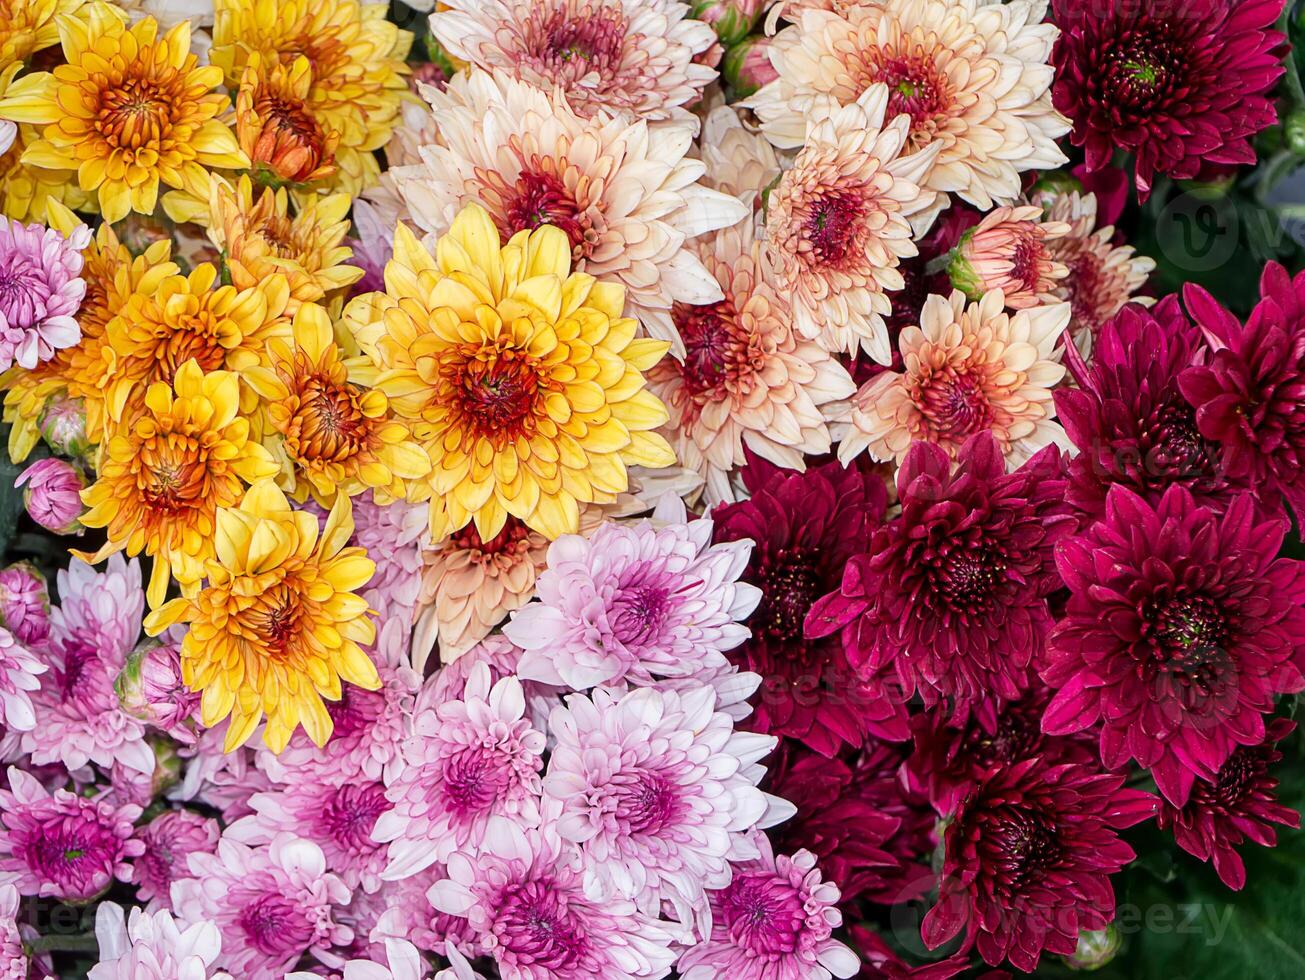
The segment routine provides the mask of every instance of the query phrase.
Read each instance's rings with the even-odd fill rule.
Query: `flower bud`
[[[763,4],[759,0],[693,0],[691,16],[710,25],[715,31],[722,44],[729,47],[743,41],[752,30],[760,16]]]
[[[236,135],[241,148],[251,160],[251,172],[261,181],[273,186],[289,183],[303,183],[328,177],[336,172],[335,153],[341,135],[337,130],[329,130],[314,113],[308,98],[312,83],[312,68],[307,58],[300,57],[290,64],[264,64],[261,59],[252,59],[246,68],[236,98]]]
[[[770,61],[768,51],[772,39],[762,36],[751,36],[727,50],[721,69],[722,74],[730,90],[730,101],[736,101],[754,94],[759,88],[778,77],[778,73]]]
[[[24,502],[29,515],[41,526],[57,534],[70,534],[81,530],[80,516],[85,513],[80,494],[86,483],[80,469],[66,460],[54,457],[39,460],[26,468],[15,481],[15,487],[24,487]]]
[[[84,401],[61,393],[53,396],[46,402],[39,420],[39,427],[43,439],[55,454],[73,458],[85,456],[90,448],[87,432],[87,416]]]
[[[1080,933],[1077,947],[1073,955],[1065,958],[1067,965],[1074,969],[1089,971],[1099,969],[1113,960],[1121,945],[1121,938],[1117,927],[1112,923],[1103,930],[1095,931],[1084,931]]]
[[[28,562],[19,562],[0,571],[0,624],[26,646],[40,646],[47,640],[50,631],[49,600],[47,583],[39,571]]]
[[[188,689],[183,681],[178,647],[173,644],[147,640],[138,645],[129,655],[115,683],[115,689],[124,712],[155,727],[185,744],[195,744],[195,735],[189,723],[196,714],[200,703],[200,695]]]

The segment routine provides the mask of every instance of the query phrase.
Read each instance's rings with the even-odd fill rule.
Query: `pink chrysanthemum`
[[[394,618],[405,624],[413,623],[422,574],[421,540],[426,536],[428,507],[399,501],[380,505],[365,495],[353,499],[355,530],[350,544],[364,548],[378,568],[361,593],[376,612],[379,624]]]
[[[38,690],[41,685],[40,675],[45,674],[49,667],[42,663],[7,629],[0,627],[0,725],[14,732],[30,732],[37,722],[30,693]]]
[[[144,740],[145,724],[123,712],[113,683],[140,635],[144,602],[139,563],[114,554],[102,573],[76,558],[57,576],[61,606],[52,611],[52,630],[48,657],[51,669],[32,696],[39,728],[24,735],[23,746],[37,765],[56,761],[73,770],[92,762],[107,770],[117,762],[147,774],[154,772],[154,755]]]
[[[232,980],[229,974],[213,970],[221,948],[221,934],[211,922],[178,923],[168,911],[143,912],[140,908],[131,908],[129,918],[125,921],[122,907],[112,902],[104,902],[97,910],[95,930],[99,949],[99,963],[90,969],[87,980]]]
[[[267,846],[252,849],[223,837],[215,854],[193,853],[188,860],[192,877],[174,882],[171,897],[179,918],[188,922],[213,922],[220,931],[222,940],[222,965],[242,980],[280,980],[304,953],[350,942],[353,932],[335,920],[335,910],[348,902],[351,893],[336,875],[327,872],[323,854],[315,844],[282,835]]]
[[[152,907],[171,908],[170,888],[173,882],[181,878],[189,877],[188,860],[192,853],[214,853],[221,833],[217,821],[189,809],[166,810],[134,832],[134,838],[144,843],[144,851],[133,861],[130,882],[137,887],[137,899],[152,903]]]
[[[131,872],[128,860],[143,853],[144,844],[132,838],[132,823],[142,814],[139,805],[115,806],[105,801],[93,801],[61,789],[51,794],[30,773],[11,767],[8,771],[9,789],[0,791],[0,875],[10,875],[21,893],[84,903],[107,889],[114,879],[129,880]]]
[[[450,0],[430,17],[431,33],[449,54],[484,69],[503,69],[545,90],[561,89],[579,112],[590,116],[602,111],[654,122],[670,119],[691,120],[686,107],[696,102],[717,73],[694,60],[716,42],[716,34],[707,24],[689,18],[689,6],[676,0],[464,0]]]
[[[518,610],[503,632],[524,651],[519,668],[520,677],[583,691],[600,684],[651,684],[654,676],[686,676],[724,661],[723,652],[746,640],[749,631],[738,622],[750,614],[762,596],[756,587],[737,581],[747,564],[751,543],[741,541],[712,546],[712,521],[705,519],[686,523],[684,506],[669,497],[654,521],[630,525],[606,523],[588,539],[570,535],[558,539],[549,549],[549,570],[538,580],[537,601]]]
[[[1101,761],[1109,770],[1121,767],[1130,757],[1151,770],[1161,792],[1175,807],[1185,805],[1197,777],[1212,781],[1238,746],[1259,744],[1265,737],[1265,715],[1272,711],[1277,695],[1305,690],[1299,664],[1305,651],[1305,563],[1277,556],[1287,524],[1258,518],[1253,497],[1238,496],[1221,516],[1197,504],[1184,486],[1171,486],[1154,506],[1118,484],[1109,490],[1104,518],[1058,547],[1057,564],[1071,595],[1064,615],[1051,635],[1043,680],[1057,692],[1043,719],[1044,732],[1066,734],[1100,726]]]
[[[552,714],[549,729],[555,740],[544,785],[545,796],[561,805],[556,832],[579,846],[586,860],[586,875],[598,891],[632,899],[643,913],[656,916],[667,902],[687,927],[706,912],[705,891],[723,888],[730,881],[730,862],[756,854],[745,835],[754,828],[768,826],[791,814],[792,809],[755,788],[765,771],[757,763],[774,748],[777,738],[734,731],[732,719],[716,710],[714,690],[699,686],[682,694],[642,689],[617,697],[605,691],[572,696]]]
[[[30,961],[16,917],[20,911],[21,897],[16,887],[11,883],[0,884],[0,977],[4,980],[26,980],[29,976]]]
[[[28,562],[18,562],[0,571],[0,625],[11,632],[18,642],[30,648],[43,648],[50,632],[50,606],[48,588],[44,576]]]
[[[413,735],[402,746],[402,764],[395,776],[387,780],[387,797],[394,807],[380,816],[372,835],[377,841],[390,845],[384,878],[395,881],[416,873],[437,861],[446,861],[456,849],[479,849],[494,818],[504,818],[525,827],[538,826],[544,735],[524,720],[525,701],[519,680],[509,676],[491,684],[488,666],[474,667],[461,700],[448,701],[417,713],[412,722]]]
[[[562,697],[568,690],[564,687],[545,684],[519,677],[518,670],[523,651],[500,633],[485,638],[452,663],[444,665],[428,679],[417,698],[416,710],[431,709],[448,700],[464,700],[468,680],[478,664],[484,664],[490,671],[491,684],[509,676],[518,677],[526,702],[526,717],[539,731],[546,731],[550,712],[562,703]]]
[[[578,857],[550,829],[525,833],[511,824],[500,826],[486,848],[474,860],[460,853],[450,860],[447,879],[434,885],[428,895],[440,910],[466,918],[487,953],[497,963],[502,980],[657,980],[668,975],[675,956],[671,948],[672,934],[662,921],[640,913],[632,901],[613,897],[597,899],[586,893]]]
[[[801,850],[790,856],[775,856],[765,837],[757,834],[758,859],[737,864],[730,884],[723,890],[711,893],[712,925],[711,935],[682,954],[676,966],[681,980],[810,980],[854,977],[861,965],[852,950],[832,937],[832,931],[842,925],[843,917],[837,907],[840,895],[837,885],[823,881],[813,854]]]
[[[86,292],[86,283],[81,277],[83,258],[81,252],[91,241],[91,230],[82,224],[68,237],[38,224],[24,225],[13,219],[0,220],[0,372],[16,364],[29,370],[53,357],[57,351],[77,344],[82,335],[75,317]]]

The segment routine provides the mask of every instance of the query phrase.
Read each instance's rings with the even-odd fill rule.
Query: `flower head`
[[[171,909],[170,889],[173,882],[190,876],[187,860],[192,853],[215,853],[220,835],[218,822],[188,809],[170,809],[161,813],[135,831],[134,837],[143,843],[145,849],[132,863],[130,882],[136,886],[138,900]]]
[[[29,465],[15,480],[15,487],[22,487],[24,505],[30,517],[42,527],[56,534],[64,535],[80,531],[82,527],[80,520],[85,510],[81,494],[87,484],[79,466],[58,457],[45,457]]]
[[[341,133],[330,126],[330,121],[317,117],[311,95],[313,72],[309,60],[301,55],[288,63],[278,60],[266,62],[256,50],[249,55],[236,97],[236,135],[241,148],[250,159],[253,171],[264,175],[272,181],[288,183],[308,183],[332,176],[336,171],[335,157]]]
[[[90,969],[87,980],[172,980],[179,977],[188,980],[230,980],[230,975],[211,971],[221,949],[221,934],[212,922],[178,923],[166,909],[148,913],[134,906],[126,923],[122,907],[113,902],[104,902],[97,908],[96,933],[99,949],[99,963]]]
[[[965,232],[953,256],[949,270],[954,284],[975,301],[992,289],[1002,289],[1007,308],[1019,310],[1057,302],[1055,290],[1068,273],[1068,268],[1054,257],[1053,244],[1069,233],[1070,227],[1067,222],[1043,220],[1043,209],[1037,206],[1005,207],[990,212],[975,226]]]
[[[7,629],[0,627],[0,725],[11,732],[27,732],[34,728],[37,721],[31,698],[31,692],[38,690],[41,684],[40,676],[50,669],[34,655]]]
[[[185,686],[180,655],[180,644],[170,640],[163,642],[149,640],[135,646],[114,683],[123,710],[132,716],[166,733],[183,744],[194,744],[196,737],[191,727],[198,714],[200,695]]]
[[[81,335],[76,316],[86,291],[86,282],[81,276],[83,265],[82,251],[90,242],[91,232],[81,224],[67,238],[57,230],[34,224],[24,225],[14,219],[0,219],[0,371],[16,364],[28,370],[50,360],[56,351],[76,345]]]
[[[34,566],[26,562],[18,562],[0,570],[0,626],[4,627],[19,644],[37,647],[43,646],[50,629],[50,611],[49,592],[45,578]]]
[[[1135,184],[1141,196],[1149,195],[1156,173],[1182,179],[1197,177],[1202,165],[1255,163],[1250,138],[1277,121],[1277,113],[1268,93],[1283,70],[1279,48],[1283,36],[1270,29],[1283,9],[1283,0],[1198,0],[1194,3],[1166,0],[1140,4],[1115,0],[1085,7],[1073,0],[1053,0],[1054,19],[1063,32],[1052,58],[1056,67],[1055,106],[1073,120],[1072,143],[1083,147],[1090,170],[1106,168],[1116,148],[1135,153]]]
[[[61,0],[53,4],[39,0],[16,0],[7,11],[5,21],[0,30],[0,71],[14,64],[27,61],[32,55],[59,42],[58,18],[62,15],[75,14],[84,4],[86,0]]]
[[[652,431],[667,419],[665,407],[643,387],[642,373],[665,354],[667,343],[634,339],[636,321],[621,317],[623,288],[572,271],[567,236],[554,225],[517,233],[504,247],[488,212],[468,204],[430,255],[403,224],[396,231],[395,256],[386,268],[387,292],[355,300],[359,341],[382,369],[376,386],[388,395],[396,416],[410,422],[433,467],[430,479],[432,541],[436,541],[474,521],[483,541],[498,535],[510,514],[551,538],[578,530],[580,503],[612,501],[628,487],[627,465],[665,466],[674,461],[669,445]]]

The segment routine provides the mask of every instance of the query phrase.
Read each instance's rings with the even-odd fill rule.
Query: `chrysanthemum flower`
[[[0,790],[0,873],[15,884],[21,894],[84,903],[104,892],[116,878],[124,881],[130,878],[128,860],[141,854],[145,846],[132,838],[132,823],[142,814],[139,805],[116,806],[104,801],[94,801],[61,789],[49,793],[33,775],[16,767],[8,769],[8,790]]]
[[[599,684],[650,686],[654,676],[689,676],[724,661],[723,653],[747,639],[748,631],[739,621],[749,616],[762,596],[756,587],[737,581],[748,561],[749,541],[712,546],[712,521],[704,519],[687,523],[683,504],[670,501],[656,513],[661,521],[627,525],[605,522],[587,539],[577,536],[560,537],[548,550],[548,567],[537,584],[537,601],[517,611],[503,633],[524,651],[517,673],[523,678],[584,691]]]
[[[901,462],[914,441],[938,443],[952,455],[974,434],[989,430],[997,440],[1010,467],[1018,466],[1048,444],[1066,445],[1065,433],[1056,421],[1051,389],[1065,376],[1058,345],[1071,316],[1070,304],[1062,303],[1007,314],[1001,290],[987,292],[978,303],[967,305],[964,294],[955,290],[948,299],[932,294],[924,305],[919,325],[903,329],[899,343],[905,370],[883,372],[866,383],[853,398],[850,429],[839,445],[839,457],[845,464],[864,450],[875,460]]]
[[[502,980],[588,980],[594,976],[610,980],[658,980],[668,975],[676,954],[671,950],[672,934],[664,922],[639,912],[632,901],[614,897],[598,898],[585,891],[582,872],[571,848],[548,829],[525,833],[511,824],[496,831],[489,847],[473,859],[460,853],[451,856],[447,879],[436,883],[427,895],[439,910],[467,919],[474,934],[497,965]]]
[[[652,431],[668,418],[664,405],[643,388],[642,374],[666,353],[667,343],[635,338],[636,321],[622,317],[623,287],[572,272],[568,238],[554,225],[518,233],[503,247],[490,215],[478,205],[468,205],[430,255],[403,224],[396,228],[395,257],[386,268],[387,293],[354,300],[359,342],[382,369],[376,386],[389,396],[396,416],[414,423],[414,434],[431,458],[431,540],[437,541],[473,522],[483,541],[498,535],[510,514],[551,539],[578,530],[580,503],[612,501],[628,487],[628,465],[667,466],[675,460],[668,443]]]
[[[402,627],[400,631],[402,642],[391,644],[389,634],[378,639],[374,652],[378,660],[390,666],[408,665],[412,662],[411,637],[423,584],[422,546],[427,534],[426,507],[401,501],[379,502],[384,496],[375,492],[353,498],[355,529],[351,544],[363,548],[377,564],[376,572],[361,594],[376,612],[378,624],[383,628],[396,619]]]
[[[864,553],[853,556],[843,574],[840,591],[820,599],[806,616],[806,636],[815,639],[839,633],[848,662],[868,678],[891,669],[905,697],[918,691],[927,705],[951,698],[961,716],[976,702],[993,695],[1015,700],[1031,684],[1031,666],[1039,662],[1053,620],[1047,598],[1061,586],[1053,555],[1054,546],[1075,525],[1064,502],[1063,466],[1058,451],[1050,447],[1009,475],[995,439],[981,432],[961,446],[954,464],[942,447],[919,441],[911,446],[897,473],[901,515],[874,531]]]
[[[574,694],[551,715],[549,729],[555,739],[544,784],[545,796],[561,805],[556,832],[580,847],[595,890],[633,900],[641,912],[656,916],[667,902],[683,926],[706,921],[706,890],[722,889],[731,880],[730,860],[754,856],[755,850],[745,836],[752,828],[770,826],[792,813],[792,808],[755,788],[765,771],[757,763],[774,749],[776,738],[735,731],[730,717],[716,710],[715,691],[700,685],[681,694],[644,689],[617,696],[599,689],[591,698]]]
[[[231,716],[225,750],[244,744],[266,713],[264,741],[273,752],[281,752],[299,724],[318,747],[324,745],[332,733],[333,721],[321,699],[339,700],[342,680],[374,691],[382,686],[375,665],[359,645],[375,639],[375,629],[367,614],[367,602],[355,594],[372,576],[375,565],[360,548],[345,547],[354,527],[349,499],[340,493],[320,534],[314,514],[295,510],[271,481],[255,483],[236,507],[222,507],[215,516],[216,552],[205,564],[206,585],[192,598],[174,599],[151,614],[145,626],[153,635],[176,623],[190,624],[182,646],[183,675],[190,689],[202,691],[201,722],[210,727]]]
[[[0,316],[0,370],[6,370],[15,364],[29,370],[52,359],[57,351],[75,345],[82,336],[75,316],[86,293],[86,284],[81,275],[83,264],[82,252],[91,241],[91,231],[84,225],[78,225],[72,235],[66,237],[57,230],[39,225],[25,225],[13,220],[0,219]]]
[[[937,142],[939,154],[925,185],[931,191],[956,194],[982,210],[1014,201],[1020,191],[1020,171],[1053,168],[1068,161],[1054,141],[1069,130],[1069,122],[1052,108],[1049,89],[1054,77],[1048,62],[1058,31],[1043,21],[1047,0],[887,0],[853,5],[842,14],[810,9],[775,38],[769,55],[780,76],[742,104],[755,110],[766,134],[779,148],[799,147],[805,141],[807,116],[826,95],[841,105],[853,104],[873,83],[885,83],[891,93],[887,116],[905,113],[911,117],[909,148],[917,153]]]
[[[195,853],[188,858],[191,876],[173,883],[172,898],[177,917],[186,922],[212,922],[221,931],[222,965],[243,980],[280,980],[308,950],[349,943],[353,932],[334,918],[338,911],[349,899],[350,891],[335,874],[329,873],[321,850],[312,842],[281,836],[268,846],[251,849],[224,836],[215,854]]]
[[[335,159],[341,133],[317,117],[310,97],[313,75],[311,63],[301,55],[288,64],[282,61],[265,62],[259,52],[252,52],[248,58],[236,97],[236,133],[239,144],[250,160],[254,172],[290,184],[314,182],[331,176],[337,171]]]
[[[715,32],[706,24],[690,18],[689,6],[677,0],[550,0],[543,4],[527,0],[455,0],[443,4],[430,18],[431,33],[450,55],[483,69],[502,69],[547,91],[560,88],[578,111],[590,117],[601,111],[654,122],[692,119],[686,108],[696,102],[717,72],[695,60],[716,42]]]
[[[9,632],[17,643],[34,648],[43,648],[50,632],[50,609],[49,592],[45,578],[35,566],[23,560],[0,570],[0,625]]]
[[[441,666],[426,682],[418,698],[418,710],[427,710],[449,700],[463,700],[472,673],[481,665],[489,669],[491,682],[496,683],[505,677],[515,677],[520,681],[526,702],[525,716],[537,730],[547,731],[549,717],[553,709],[561,705],[568,688],[523,679],[518,676],[518,668],[524,652],[499,632],[485,638],[451,663]]]
[[[84,511],[81,494],[86,485],[86,480],[79,466],[59,457],[44,457],[27,466],[14,481],[14,489],[21,489],[23,503],[28,515],[36,524],[56,535],[65,535],[78,532],[82,529],[79,519]]]
[[[197,362],[191,359],[177,369],[172,384],[160,381],[148,386],[142,410],[115,421],[100,458],[98,479],[83,494],[90,508],[81,520],[88,527],[106,527],[108,540],[94,561],[124,548],[130,556],[145,553],[154,559],[148,595],[152,607],[162,602],[170,575],[190,588],[204,575],[203,562],[213,554],[217,510],[238,503],[247,483],[276,474],[276,465],[268,451],[251,439],[248,419],[239,416],[239,384],[237,375],[222,370],[204,374]]]
[[[267,366],[250,366],[241,377],[262,397],[270,424],[269,441],[283,460],[281,485],[294,499],[303,501],[310,493],[322,506],[329,506],[338,493],[353,496],[373,488],[392,498],[404,496],[407,481],[419,480],[429,474],[430,458],[415,445],[408,427],[391,416],[385,393],[358,383],[358,372],[371,364],[365,359],[347,359],[335,342],[329,314],[314,302],[299,306],[288,341],[276,336],[266,342]]]
[[[23,980],[30,975],[30,960],[22,930],[17,921],[21,905],[21,897],[16,887],[11,883],[0,884],[0,975],[6,975]]]
[[[738,111],[731,106],[716,106],[707,116],[704,122],[699,147],[706,170],[703,180],[710,187],[738,198],[752,212],[760,212],[762,208],[762,195],[782,173],[779,159],[772,145],[760,134],[745,126]]]
[[[23,150],[23,164],[55,170],[76,171],[81,188],[97,191],[99,209],[107,222],[119,221],[131,212],[153,213],[161,185],[192,190],[207,185],[206,167],[243,168],[250,164],[231,131],[218,117],[230,105],[227,96],[212,91],[221,81],[220,69],[200,65],[190,50],[191,24],[183,20],[160,38],[156,21],[150,16],[128,27],[125,12],[104,2],[93,2],[82,16],[59,22],[65,63],[55,72],[35,72],[16,79],[0,102],[0,117],[44,127],[41,138]]]
[[[837,638],[811,642],[803,637],[803,623],[814,602],[838,586],[849,558],[866,551],[873,528],[881,522],[887,501],[882,479],[830,462],[797,475],[753,457],[741,474],[750,499],[715,508],[715,541],[755,541],[743,579],[761,590],[763,600],[746,623],[753,636],[728,654],[731,661],[764,679],[748,728],[796,739],[830,757],[844,744],[860,745],[868,731],[898,740],[907,736],[904,700],[886,698],[855,675]]]
[[[31,698],[31,692],[38,690],[42,682],[39,676],[48,672],[49,666],[36,658],[8,629],[0,628],[0,725],[12,732],[30,731],[37,723]]]
[[[965,799],[945,833],[943,875],[938,902],[923,920],[922,935],[927,946],[935,948],[964,930],[967,948],[975,945],[984,962],[994,966],[1006,959],[1019,970],[1033,972],[1044,950],[1069,956],[1077,947],[1080,931],[1102,930],[1114,918],[1115,902],[1109,878],[1136,856],[1115,832],[1153,816],[1157,800],[1148,793],[1123,788],[1124,775],[1100,774],[1088,766],[1050,765],[1038,758],[994,770],[976,791]]]
[[[130,883],[136,886],[138,899],[155,907],[171,909],[170,889],[173,882],[190,876],[187,860],[192,853],[215,853],[220,835],[218,821],[188,809],[170,809],[163,812],[135,831],[134,837],[144,843],[144,850],[132,863]]]
[[[95,929],[98,942],[99,962],[89,970],[89,980],[230,980],[230,974],[212,971],[221,948],[221,934],[212,922],[178,923],[168,911],[162,909],[148,914],[137,907],[130,908],[130,919],[125,921],[122,907],[113,902],[104,902],[97,908]]]
[[[1056,259],[1053,250],[1054,244],[1070,232],[1068,222],[1045,220],[1042,207],[1029,205],[1017,207],[1003,206],[989,213],[975,226],[965,232],[953,254],[949,269],[953,284],[974,301],[993,288],[1002,290],[1008,309],[1019,310],[1057,302],[1055,290],[1068,273],[1068,268]]]
[[[1101,760],[1107,768],[1117,769],[1130,758],[1150,769],[1163,796],[1177,807],[1185,804],[1197,777],[1211,781],[1238,746],[1259,744],[1265,737],[1265,715],[1273,709],[1276,696],[1305,689],[1298,663],[1305,648],[1305,563],[1277,557],[1286,522],[1257,520],[1255,502],[1248,494],[1236,498],[1221,517],[1196,503],[1184,486],[1170,486],[1154,506],[1121,485],[1110,488],[1104,518],[1060,545],[1056,561],[1071,595],[1064,615],[1051,635],[1043,680],[1057,692],[1042,722],[1047,733],[1068,734],[1100,725]]]
[[[1150,0],[1143,4],[1114,0],[1089,5],[1070,0],[1054,0],[1053,18],[1063,33],[1053,57],[1056,68],[1055,106],[1073,120],[1073,144],[1083,147],[1090,170],[1106,168],[1116,148],[1135,153],[1135,183],[1140,196],[1148,196],[1156,173],[1182,179],[1196,177],[1204,165],[1253,164],[1256,158],[1249,139],[1277,121],[1277,112],[1268,92],[1283,71],[1280,48],[1282,35],[1270,29],[1283,9],[1283,0]]]
[[[436,861],[445,862],[456,849],[477,853],[497,817],[525,828],[539,825],[539,797],[544,735],[524,720],[525,702],[519,680],[509,676],[492,683],[487,665],[474,667],[462,698],[430,706],[414,714],[411,737],[402,746],[402,765],[389,781],[386,796],[394,807],[381,815],[372,834],[376,840],[389,846],[385,880],[400,880],[420,872]]]
[[[722,976],[746,980],[824,980],[854,977],[861,967],[853,951],[832,937],[832,931],[842,925],[843,918],[837,907],[840,896],[838,886],[823,880],[814,855],[807,850],[777,857],[762,834],[755,835],[760,857],[736,864],[731,883],[721,891],[711,893],[712,933],[682,954],[676,965],[681,980],[716,980]]]
[[[692,133],[688,126],[653,129],[646,118],[601,112],[589,119],[579,114],[561,93],[517,81],[507,74],[478,72],[455,77],[444,90],[426,90],[438,124],[433,140],[420,146],[421,163],[390,171],[401,197],[431,248],[466,204],[478,201],[487,209],[503,240],[549,223],[567,233],[574,271],[625,285],[628,316],[637,317],[652,336],[666,341],[677,338],[671,314],[673,304],[719,302],[721,289],[686,241],[733,224],[748,214],[739,201],[699,184],[705,164],[684,154],[691,149]]]
[[[1279,781],[1271,772],[1271,767],[1282,759],[1282,753],[1274,746],[1294,730],[1295,724],[1287,719],[1275,719],[1268,724],[1264,741],[1257,745],[1240,747],[1222,764],[1214,781],[1197,780],[1186,804],[1180,809],[1162,800],[1156,823],[1162,829],[1171,829],[1179,846],[1199,859],[1212,862],[1221,879],[1230,889],[1239,890],[1246,884],[1246,866],[1236,849],[1247,839],[1262,846],[1276,847],[1277,837],[1273,823],[1297,829],[1300,825],[1300,813],[1277,801],[1275,794]]]
[[[888,87],[875,83],[848,106],[822,99],[812,110],[803,149],[767,198],[766,254],[773,267],[773,287],[790,298],[796,332],[833,352],[852,354],[862,348],[879,363],[888,364],[892,356],[883,318],[892,308],[887,291],[903,288],[904,282],[896,267],[901,258],[916,255],[911,218],[928,225],[936,195],[921,188],[942,144],[933,144],[907,156],[910,119],[905,114],[889,115],[892,108]]]
[[[62,15],[74,14],[85,5],[86,0],[56,0],[55,4],[44,0],[16,0],[9,5],[4,22],[0,29],[0,71],[27,60],[32,55],[56,44],[60,41],[58,18]]]
[[[294,65],[301,56],[307,58],[312,74],[306,104],[313,118],[328,133],[339,133],[334,155],[338,171],[327,178],[327,186],[355,195],[375,181],[380,171],[373,152],[386,144],[400,119],[400,104],[406,90],[407,58],[413,36],[388,19],[386,4],[338,0],[217,0],[210,61],[223,71],[228,88],[237,92],[255,52],[261,66]],[[283,107],[293,118],[302,82],[294,83],[295,100]]]
[[[1305,515],[1305,401],[1298,394],[1305,383],[1305,272],[1292,279],[1281,265],[1271,262],[1265,266],[1260,285],[1262,298],[1244,326],[1204,290],[1189,283],[1183,295],[1192,318],[1217,348],[1205,364],[1187,368],[1178,381],[1183,396],[1197,409],[1196,422],[1200,435],[1218,445],[1220,467],[1229,479],[1248,482],[1266,506],[1277,509],[1279,493],[1298,516]]]

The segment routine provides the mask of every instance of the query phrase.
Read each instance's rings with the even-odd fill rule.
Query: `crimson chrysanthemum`
[[[906,712],[900,699],[884,697],[856,678],[837,639],[814,641],[803,638],[803,622],[815,601],[838,586],[847,561],[866,550],[872,530],[882,521],[887,497],[880,478],[830,463],[793,475],[753,456],[741,475],[751,499],[714,510],[716,542],[750,539],[756,542],[743,578],[762,589],[763,599],[747,623],[753,637],[727,654],[742,669],[760,674],[764,682],[749,725],[758,731],[796,738],[822,754],[832,756],[843,743],[859,745],[868,731],[890,739],[906,737]]]
[[[1305,563],[1277,557],[1286,529],[1286,522],[1258,520],[1253,497],[1239,495],[1221,516],[1197,504],[1186,487],[1171,486],[1154,506],[1120,485],[1108,492],[1104,518],[1058,547],[1057,566],[1071,593],[1064,616],[1051,635],[1043,680],[1057,692],[1043,718],[1044,732],[1064,735],[1100,726],[1100,756],[1107,769],[1120,768],[1130,757],[1151,771],[1162,794],[1175,806],[1185,805],[1197,777],[1212,780],[1239,745],[1255,745],[1265,738],[1265,715],[1273,710],[1276,695],[1305,689],[1297,662],[1305,650]]]
[[[1013,966],[1030,973],[1037,965],[1043,950],[1068,956],[1076,950],[1080,930],[1102,930],[1115,916],[1115,898],[1108,878],[1135,858],[1133,850],[1115,833],[1154,814],[1156,799],[1148,793],[1123,788],[1124,777],[1074,765],[1049,765],[1039,758],[996,770],[962,804],[944,836],[945,851],[939,900],[923,921],[922,936],[932,949],[965,930],[967,946],[974,945],[987,964],[995,965],[1008,958]]]
[[[1072,143],[1084,148],[1088,167],[1094,171],[1107,167],[1116,148],[1136,153],[1135,184],[1142,197],[1149,195],[1156,173],[1184,179],[1196,177],[1205,165],[1253,164],[1256,158],[1249,139],[1278,120],[1275,107],[1266,94],[1283,71],[1279,46],[1283,35],[1269,29],[1281,14],[1285,0],[1103,0],[1089,4],[1078,0],[1053,0],[1053,18],[1063,32],[1051,58],[1058,71],[1053,97],[1056,108],[1073,121]]]
[[[1052,621],[1046,598],[1059,586],[1052,552],[1057,541],[1073,527],[1063,502],[1063,467],[1058,450],[1051,446],[1008,475],[998,444],[989,433],[979,433],[961,446],[954,474],[946,450],[929,443],[914,443],[900,468],[897,483],[902,515],[874,531],[864,551],[851,559],[838,588],[818,601],[806,620],[806,637],[817,640],[839,633],[847,661],[867,679],[891,669],[905,694],[918,691],[928,704],[953,698],[958,715],[989,694],[1015,699],[1029,686],[1031,664],[1037,659]]]

